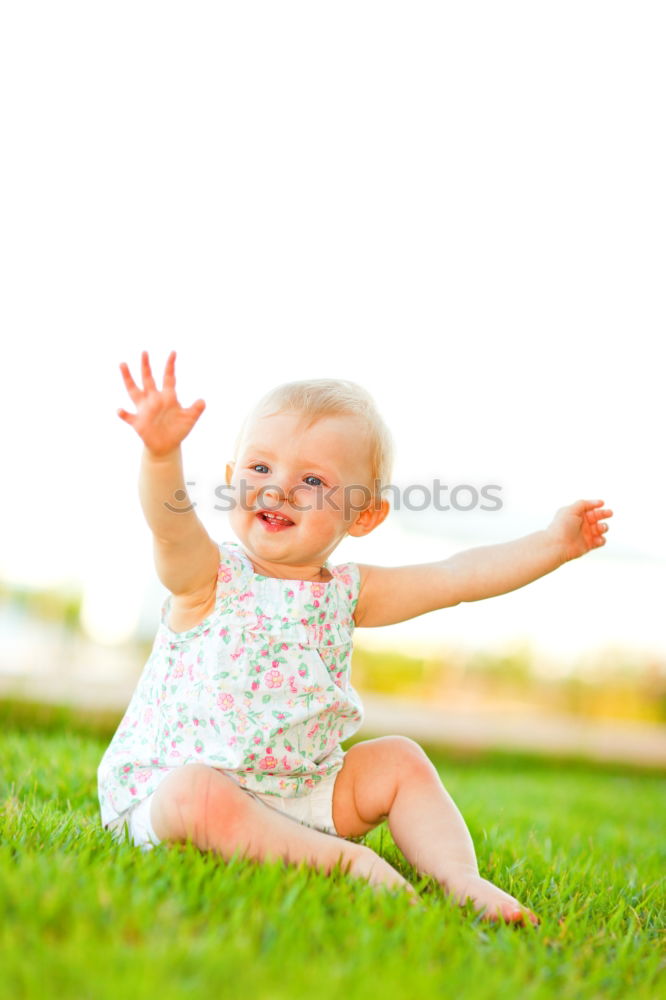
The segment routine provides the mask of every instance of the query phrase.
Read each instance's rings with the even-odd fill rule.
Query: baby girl
[[[469,901],[485,919],[538,923],[536,914],[480,875],[470,832],[431,761],[416,742],[398,735],[362,741],[343,751],[340,745],[360,728],[364,710],[349,677],[353,628],[389,625],[438,609],[510,592],[603,544],[611,513],[600,500],[582,500],[560,509],[548,527],[515,541],[472,549],[432,563],[392,567],[348,563],[334,566],[328,561],[343,537],[363,537],[385,521],[390,505],[382,495],[391,478],[392,439],[366,390],[347,380],[319,379],[283,384],[263,397],[245,420],[226,471],[231,526],[239,542],[214,543],[196,514],[185,489],[180,446],[206,407],[203,400],[182,408],[175,392],[175,351],[168,356],[161,390],[155,385],[146,351],[142,354],[142,389],[122,363],[120,372],[137,413],[117,412],[143,440],[139,498],[153,535],[156,572],[168,591],[153,647],[126,712],[100,764],[98,774],[102,823],[119,839],[126,835],[145,851],[162,842],[188,842],[226,858],[281,859],[329,873],[337,866],[373,885],[405,890],[418,903],[418,893],[393,867],[360,840],[385,819],[396,845],[419,873],[433,876],[458,903]]]

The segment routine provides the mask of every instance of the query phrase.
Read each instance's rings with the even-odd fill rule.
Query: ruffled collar
[[[354,581],[350,564],[331,566],[329,560],[324,564],[331,574],[330,581],[314,581],[268,577],[255,573],[252,563],[238,542],[226,542],[220,547],[238,560],[236,572],[219,578],[224,581],[213,611],[204,621],[182,633],[174,633],[167,624],[171,603],[171,595],[166,599],[162,608],[161,620],[171,642],[181,642],[209,632],[214,623],[223,624],[227,615],[249,632],[272,634],[285,634],[289,639],[310,645],[331,645],[349,641],[354,625],[351,608]]]
[[[261,581],[273,580],[277,583],[284,584],[291,584],[291,589],[302,591],[308,586],[313,586],[316,588],[329,587],[337,582],[335,570],[328,559],[325,562],[323,568],[329,572],[331,578],[328,580],[304,580],[288,578],[270,577],[256,573],[249,557],[237,542],[227,542],[226,546],[232,548],[243,564],[245,574],[256,580]],[[305,587],[301,586],[304,583]]]

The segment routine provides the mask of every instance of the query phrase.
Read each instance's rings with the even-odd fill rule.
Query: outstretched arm
[[[190,431],[205,408],[204,400],[198,400],[188,408],[181,407],[176,396],[175,373],[175,351],[170,354],[166,364],[162,390],[157,388],[150,367],[148,353],[143,351],[141,366],[143,390],[136,385],[125,363],[120,366],[125,386],[137,410],[134,415],[121,408],[117,414],[137,431],[145,446],[142,456],[139,489],[142,509],[153,534],[155,566],[161,582],[174,595],[185,595],[195,605],[207,599],[215,588],[219,556],[219,550],[195,512],[187,494],[183,473],[180,444]]]
[[[355,620],[357,626],[377,626],[398,623],[431,611],[506,593],[519,588],[543,576],[569,561],[605,544],[606,519],[612,516],[612,511],[603,507],[603,501],[580,500],[573,504],[559,509],[548,528],[509,542],[465,550],[446,560],[412,566],[396,567],[360,566],[361,585]]]

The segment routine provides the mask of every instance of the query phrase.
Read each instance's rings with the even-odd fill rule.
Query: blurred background
[[[116,409],[132,409],[118,367],[125,360],[136,380],[143,348],[160,383],[169,350],[177,350],[177,389],[183,406],[204,397],[207,408],[182,448],[190,496],[213,539],[234,540],[216,497],[242,416],[264,391],[283,380],[328,376],[354,379],[371,391],[396,441],[395,485],[495,486],[502,508],[485,512],[460,493],[462,510],[396,510],[369,538],[345,540],[333,559],[392,565],[440,560],[463,548],[507,540],[547,526],[558,507],[582,497],[603,499],[614,511],[606,546],[515,593],[422,616],[404,624],[357,631],[353,681],[367,703],[367,726],[417,735],[424,724],[446,744],[513,744],[666,761],[666,687],[663,375],[666,139],[658,126],[666,81],[656,4],[405,4],[99,5],[72,3],[36,9],[30,2],[4,9],[0,34],[1,125],[5,148],[0,193],[4,349],[0,375],[4,480],[0,526],[0,695],[123,711],[150,650],[164,599],[137,493],[141,442]]]

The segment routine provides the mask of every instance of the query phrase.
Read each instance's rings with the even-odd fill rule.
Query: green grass
[[[0,711],[0,830],[0,997],[155,1000],[187,997],[332,998],[464,997],[479,998],[650,998],[666,995],[664,942],[666,781],[663,775],[496,755],[468,760],[429,754],[465,816],[476,845],[482,872],[537,911],[543,920],[539,929],[489,925],[450,902],[433,880],[418,877],[398,852],[385,823],[364,839],[419,887],[427,907],[409,907],[406,898],[377,892],[338,871],[328,878],[310,870],[236,860],[228,864],[191,846],[159,847],[150,853],[115,843],[99,824],[95,772],[108,740],[108,725],[86,730],[61,717],[27,718]]]

